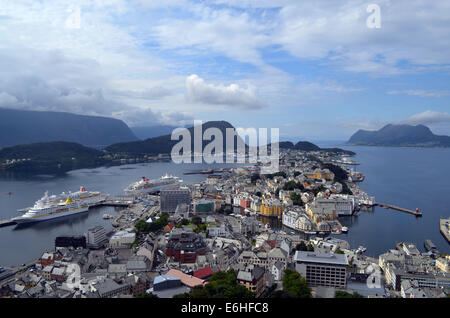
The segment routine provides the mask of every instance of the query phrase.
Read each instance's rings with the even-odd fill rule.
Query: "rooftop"
[[[327,264],[342,265],[346,266],[348,263],[347,256],[344,254],[338,254],[320,253],[312,252],[296,251],[294,257],[294,261],[298,262],[313,263],[320,263]]]

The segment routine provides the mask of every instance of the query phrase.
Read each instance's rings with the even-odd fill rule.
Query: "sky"
[[[426,124],[437,134],[450,134],[450,1],[388,0],[317,0],[207,0],[201,1],[179,0],[99,0],[93,1],[47,0],[0,0],[0,107],[20,109],[64,111],[80,114],[107,116],[122,119],[130,126],[189,125],[195,120],[227,120],[236,127],[252,128],[279,128],[281,138],[296,138],[303,140],[346,140],[359,129],[376,130],[389,123]]]

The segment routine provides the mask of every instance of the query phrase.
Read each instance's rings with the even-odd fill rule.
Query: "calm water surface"
[[[123,194],[123,189],[131,183],[138,180],[144,176],[151,178],[158,178],[167,173],[180,177],[186,183],[196,183],[205,179],[207,175],[183,175],[184,172],[195,170],[236,166],[229,164],[212,165],[200,164],[175,164],[170,162],[152,163],[117,166],[108,168],[104,167],[93,169],[84,169],[69,172],[66,176],[62,177],[39,176],[26,179],[10,178],[0,179],[0,219],[6,219],[20,214],[16,210],[31,206],[47,191],[51,194],[58,194],[62,192],[77,191],[82,185],[88,190],[108,193],[112,196]],[[108,230],[112,229],[111,220],[105,220],[101,217],[106,213],[114,215],[119,210],[112,207],[91,208],[89,212],[65,218],[52,220],[26,226],[13,226],[0,228],[0,265],[14,265],[26,262],[39,257],[44,251],[53,249],[55,237],[62,235],[80,235],[96,225],[102,225]],[[13,192],[9,196],[8,192]]]

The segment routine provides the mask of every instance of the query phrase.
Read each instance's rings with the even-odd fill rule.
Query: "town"
[[[441,253],[429,241],[428,252],[422,254],[414,244],[407,242],[393,242],[391,249],[376,258],[365,256],[365,246],[352,246],[338,236],[351,230],[341,224],[341,219],[370,211],[376,203],[375,199],[357,185],[365,177],[347,166],[355,164],[345,154],[325,151],[305,152],[292,149],[281,149],[279,172],[271,174],[260,174],[261,164],[223,169],[219,172],[209,171],[205,180],[197,184],[186,184],[164,189],[156,194],[125,195],[116,196],[111,202],[124,207],[114,216],[103,216],[111,219],[113,231],[109,232],[99,225],[78,236],[56,237],[54,248],[42,252],[40,258],[18,266],[0,268],[0,297],[23,298],[112,298],[148,297],[159,298],[210,296],[216,289],[204,289],[208,285],[228,284],[230,294],[220,294],[221,297],[249,296],[259,298],[282,297],[310,297],[327,298],[340,297],[411,298],[427,298],[448,297],[450,291],[449,256]],[[298,294],[287,282],[303,284],[305,292]]]

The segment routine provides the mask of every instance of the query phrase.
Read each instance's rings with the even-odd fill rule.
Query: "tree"
[[[174,296],[174,298],[240,298],[246,299],[251,298],[255,298],[255,293],[248,290],[237,282],[237,274],[233,269],[229,269],[231,270],[214,273],[210,278],[207,285],[201,286],[197,286],[192,289],[191,292],[177,295]]]
[[[143,294],[136,295],[138,296],[135,298],[159,298],[158,296],[152,293],[145,293]]]
[[[294,205],[299,206],[303,206],[304,204],[301,198],[301,196],[294,192],[293,191],[290,195],[290,199],[292,200]]]
[[[335,254],[345,254],[339,247],[335,252]]]
[[[364,298],[363,296],[356,292],[356,291],[351,294],[345,291],[341,291],[337,290],[335,293],[334,298]]]
[[[169,216],[167,213],[163,213],[158,220],[155,221],[151,223],[148,223],[142,220],[138,221],[135,225],[136,232],[137,236],[151,232],[156,232],[160,230],[165,227],[168,223],[168,220]]]
[[[304,241],[301,241],[295,248],[296,251],[307,251],[308,249]]]
[[[304,189],[303,185],[299,182],[291,181],[289,181],[285,183],[283,187],[283,190],[289,191],[297,189],[299,189],[303,191]]]
[[[305,278],[301,276],[298,272],[288,269],[284,270],[283,287],[283,291],[287,293],[291,296],[298,298],[312,298],[311,290],[308,286]]]
[[[252,184],[256,184],[256,181],[261,179],[259,174],[253,174],[251,177],[251,182]]]
[[[307,251],[314,252],[314,247],[310,242],[307,246]]]
[[[197,216],[195,216],[192,218],[192,222],[194,225],[198,225],[202,224],[202,220],[201,217]]]

